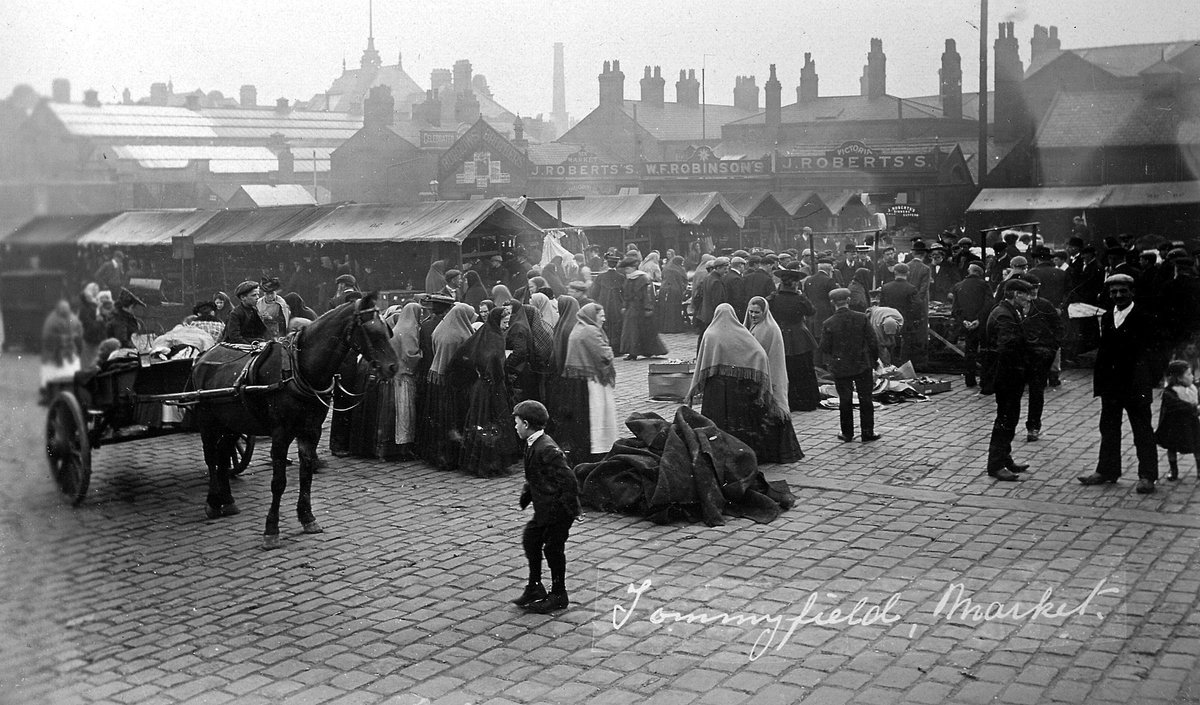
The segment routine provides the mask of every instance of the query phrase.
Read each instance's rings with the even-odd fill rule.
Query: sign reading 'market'
[[[937,169],[937,160],[934,153],[916,154],[911,153],[903,154],[888,153],[874,150],[859,141],[849,141],[822,155],[782,156],[777,163],[778,173],[789,173],[845,170],[875,172],[914,171],[932,171]]]

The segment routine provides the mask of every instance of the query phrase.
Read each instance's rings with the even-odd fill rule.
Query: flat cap
[[[733,265],[739,264],[743,265],[747,264],[747,260],[742,257],[736,255],[730,259],[730,264]]]
[[[851,292],[848,288],[840,287],[830,291],[829,298],[831,302],[848,301],[851,297]]]
[[[343,274],[338,276],[335,280],[335,284],[346,284],[350,286],[356,286],[357,282],[354,275],[348,274]]]
[[[729,257],[722,256],[716,258],[713,262],[713,267],[729,266],[731,262]]]
[[[1007,279],[1003,284],[1005,292],[1015,292],[1032,293],[1033,289],[1033,285],[1023,279],[1018,277]]]
[[[1110,276],[1104,280],[1104,284],[1108,286],[1120,284],[1124,284],[1132,286],[1136,283],[1133,277],[1127,274],[1118,273]]]
[[[239,284],[235,289],[235,296],[241,297],[260,287],[258,282],[247,280]]]

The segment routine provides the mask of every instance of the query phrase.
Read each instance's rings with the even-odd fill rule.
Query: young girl
[[[1167,367],[1168,382],[1162,396],[1159,424],[1156,434],[1156,442],[1167,450],[1169,469],[1168,481],[1178,480],[1177,453],[1192,453],[1200,470],[1200,422],[1197,390],[1189,363],[1182,360],[1172,360]]]

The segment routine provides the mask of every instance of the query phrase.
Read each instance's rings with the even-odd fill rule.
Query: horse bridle
[[[341,373],[335,373],[329,386],[323,390],[317,390],[301,376],[298,358],[304,329],[300,330],[289,347],[293,360],[294,373],[291,379],[299,391],[318,400],[331,411],[338,412],[349,411],[361,404],[365,393],[355,393],[345,388],[341,383]],[[356,310],[350,322],[347,323],[338,339],[339,345],[350,351],[354,351],[369,361],[373,369],[378,372],[381,368],[379,364],[359,343],[356,333],[362,329],[365,319],[378,318],[379,310],[376,306],[368,309]],[[344,408],[336,408],[333,401],[336,391],[359,400]]]

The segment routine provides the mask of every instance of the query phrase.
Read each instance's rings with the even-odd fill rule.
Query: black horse
[[[296,512],[306,534],[323,531],[311,511],[310,490],[322,428],[340,379],[335,375],[352,349],[363,356],[382,375],[390,379],[398,369],[398,359],[389,341],[390,331],[380,317],[373,293],[355,302],[345,303],[321,316],[289,340],[269,343],[257,356],[244,348],[219,345],[200,356],[193,365],[192,384],[197,391],[240,388],[240,394],[203,399],[195,407],[210,479],[205,513],[210,519],[239,513],[229,485],[230,462],[237,437],[243,434],[271,437],[272,503],[266,521],[264,548],[277,548],[280,501],[287,482],[286,471],[288,450],[294,439],[298,445],[300,489]]]

